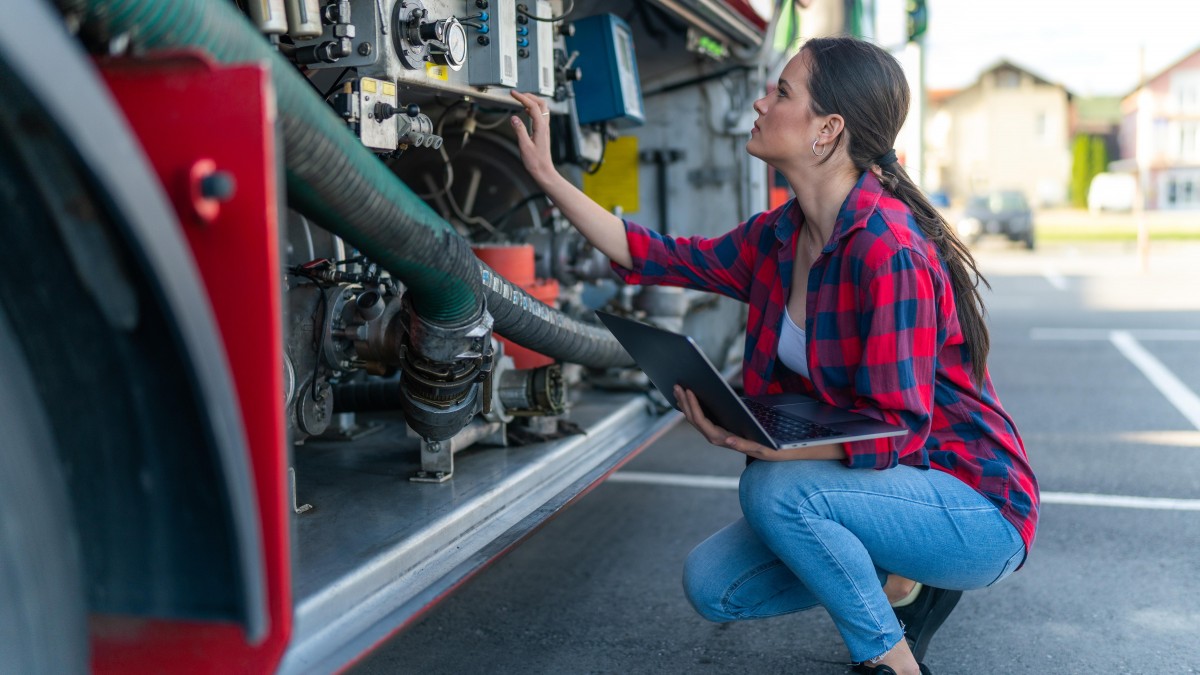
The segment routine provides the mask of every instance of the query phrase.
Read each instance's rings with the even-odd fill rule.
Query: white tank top
[[[777,358],[792,371],[811,379],[810,377],[806,354],[806,332],[793,321],[785,307],[783,324],[781,328],[777,354]]]

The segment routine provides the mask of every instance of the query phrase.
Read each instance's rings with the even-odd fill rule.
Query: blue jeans
[[[881,657],[901,640],[904,632],[881,588],[889,572],[940,588],[967,590],[989,586],[1006,577],[1024,561],[1025,549],[1021,537],[996,506],[966,484],[944,472],[903,466],[881,471],[848,468],[838,461],[755,461],[746,468],[740,480],[740,500],[744,517],[711,536],[692,551],[684,568],[684,588],[689,601],[704,618],[718,622],[771,617],[823,605],[829,612],[855,662]]]

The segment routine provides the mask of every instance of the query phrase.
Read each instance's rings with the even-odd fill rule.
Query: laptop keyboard
[[[743,402],[769,435],[778,442],[783,443],[795,440],[804,440],[840,436],[844,433],[827,426],[783,414],[771,407],[743,397]]]

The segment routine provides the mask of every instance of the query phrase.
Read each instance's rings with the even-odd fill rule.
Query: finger
[[[713,445],[723,445],[730,434],[707,418],[695,394],[687,389],[683,390],[693,414],[692,422]]]
[[[676,398],[686,418],[694,425],[696,420],[697,412],[687,391],[679,386],[675,386]]]
[[[520,102],[522,106],[528,109],[534,104],[534,102],[531,95],[522,93],[511,89],[510,93],[513,98]]]
[[[692,420],[692,413],[689,402],[684,393],[684,390],[680,386],[676,385],[673,388],[673,394],[680,410],[688,420],[690,423]]]
[[[712,426],[703,411],[695,394],[689,390],[684,389],[684,394],[693,410],[696,418],[698,422],[702,423],[706,426]]]
[[[539,97],[529,94],[525,94],[514,91],[509,92],[525,109],[531,118],[540,117],[542,112],[547,112],[547,104]]]
[[[766,449],[764,446],[744,438],[731,435],[727,435],[723,442],[725,446],[742,453],[757,458],[762,458]]]
[[[510,118],[510,121],[517,133],[515,134],[520,151],[524,157],[529,152],[533,150],[533,144],[530,133],[525,127],[523,121],[515,115]]]

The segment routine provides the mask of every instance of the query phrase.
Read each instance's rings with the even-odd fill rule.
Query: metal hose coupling
[[[427,322],[415,313],[411,305],[410,293],[402,297],[401,322],[406,329],[401,346],[401,407],[410,428],[427,441],[442,441],[450,438],[469,423],[476,413],[490,412],[492,393],[492,377],[495,355],[491,339],[493,319],[484,307],[475,319],[458,326],[448,327]]]

